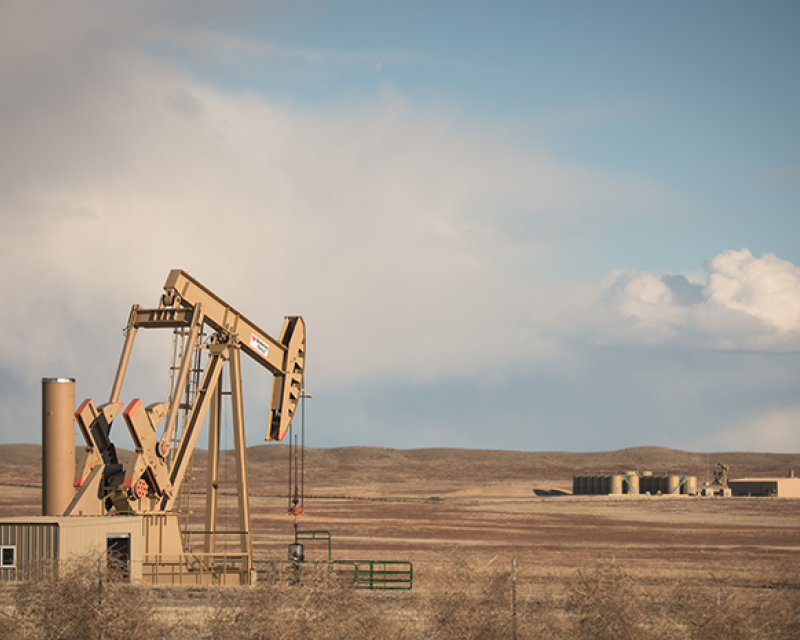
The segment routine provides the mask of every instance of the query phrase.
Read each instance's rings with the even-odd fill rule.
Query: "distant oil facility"
[[[734,480],[728,480],[728,467],[720,464],[714,482],[707,486],[698,487],[696,476],[686,475],[655,475],[650,471],[627,471],[623,473],[608,475],[587,474],[573,476],[573,495],[679,495],[776,497],[791,498],[800,498],[800,478],[795,478],[793,474],[783,478],[746,478]]]
[[[693,495],[697,493],[697,480],[696,476],[680,475],[670,475],[656,476],[650,471],[626,471],[625,473],[606,475],[577,475],[573,477],[573,495],[651,495],[658,494],[662,495],[675,494]]]

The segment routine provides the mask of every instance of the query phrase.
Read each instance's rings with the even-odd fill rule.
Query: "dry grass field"
[[[510,637],[675,638],[800,638],[800,499],[594,496],[569,496],[572,474],[635,470],[696,475],[701,484],[718,460],[731,466],[732,477],[786,475],[791,468],[800,469],[800,455],[738,453],[700,454],[647,447],[600,453],[535,453],[444,449],[406,450],[355,448],[305,451],[305,514],[299,518],[301,529],[331,531],[334,559],[411,560],[416,571],[413,593],[357,593],[311,579],[294,587],[264,585],[243,595],[241,590],[194,594],[183,591],[160,592],[152,622],[172,606],[171,617],[162,619],[162,635],[179,634],[196,625],[194,637],[245,638],[297,637],[478,638]],[[293,518],[287,515],[287,447],[270,445],[250,448],[248,456],[255,547],[260,558],[284,559],[293,534]],[[39,447],[31,445],[0,445],[0,464],[3,471],[0,511],[4,516],[36,514],[40,510]],[[203,508],[204,452],[198,451],[195,459],[192,506],[197,515]],[[234,496],[223,497],[221,523],[236,529]],[[322,542],[306,542],[307,559],[323,559],[328,551]],[[223,482],[236,478],[231,459],[222,462]],[[175,618],[194,612],[177,627]]]

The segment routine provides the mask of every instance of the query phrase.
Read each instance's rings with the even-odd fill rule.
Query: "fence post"
[[[517,640],[517,606],[516,599],[517,601],[516,592],[516,571],[517,563],[516,559],[512,559],[512,634],[513,640]]]

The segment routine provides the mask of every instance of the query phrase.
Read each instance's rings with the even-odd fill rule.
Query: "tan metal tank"
[[[683,493],[690,495],[695,495],[697,492],[697,480],[696,476],[688,476],[685,484],[682,488]]]
[[[628,484],[628,495],[638,495],[640,491],[640,485],[639,480],[640,480],[639,476],[634,473],[632,473],[626,476]]]
[[[73,481],[75,474],[75,430],[74,423],[75,401],[75,380],[71,378],[42,378],[42,515],[49,516],[62,515],[74,497]]]
[[[613,495],[622,495],[623,479],[622,475],[611,475],[610,478],[610,484],[609,493]]]
[[[681,477],[677,475],[669,475],[668,478],[668,494],[680,494]]]

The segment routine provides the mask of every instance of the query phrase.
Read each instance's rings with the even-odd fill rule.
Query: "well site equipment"
[[[787,477],[783,478],[746,478],[728,481],[733,496],[764,496],[788,498],[796,498],[800,497],[800,479],[792,477]]]
[[[112,560],[118,575],[152,584],[209,585],[248,585],[257,582],[265,561],[254,562],[247,467],[241,365],[242,353],[272,373],[266,440],[284,440],[299,406],[304,419],[303,399],[312,397],[303,388],[306,351],[306,326],[301,316],[287,316],[277,340],[182,270],[172,270],[168,276],[158,308],[131,307],[123,347],[108,401],[96,404],[90,397],[75,410],[75,381],[71,378],[47,378],[42,381],[42,517],[0,519],[0,581],[35,579],[35,571],[57,570],[60,562],[79,557],[98,557],[98,571]],[[168,400],[147,405],[135,397],[125,406],[120,399],[136,336],[140,329],[168,329],[173,331],[173,362]],[[376,589],[410,589],[414,573],[411,562],[331,559],[329,545],[327,570],[352,576],[354,587]],[[237,521],[232,529],[219,526],[220,457],[223,397],[227,397],[233,431],[236,478]],[[188,517],[191,458],[204,417],[208,416],[207,482],[203,529],[191,528]],[[298,463],[297,448],[289,446],[289,514],[295,516],[295,542],[289,547],[293,566],[306,562],[301,540],[314,540],[317,532],[297,532],[297,516],[303,513],[302,455]],[[120,412],[135,445],[128,461],[122,461],[111,438],[111,425]],[[75,464],[75,420],[86,444]],[[295,490],[291,496],[293,470]],[[224,389],[225,371],[229,387]]]
[[[241,354],[249,357],[273,374],[266,440],[282,440],[293,420],[303,389],[306,345],[305,324],[301,316],[287,316],[277,340],[181,269],[169,273],[158,307],[148,308],[132,305],[122,351],[107,403],[98,403],[86,398],[75,411],[74,380],[65,377],[43,380],[43,511],[47,519],[0,521],[0,558],[9,562],[0,566],[0,578],[24,575],[24,563],[46,560],[55,561],[83,553],[108,553],[124,546],[119,540],[130,535],[127,557],[131,565],[129,575],[154,583],[211,584],[250,584],[254,579],[241,369]],[[167,329],[173,331],[174,357],[169,400],[146,405],[136,397],[124,405],[120,398],[136,335],[143,329]],[[223,395],[228,396],[234,435],[238,522],[232,531],[218,527],[219,461]],[[187,477],[200,426],[208,415],[209,434],[205,525],[202,530],[189,530]],[[127,461],[121,461],[110,437],[112,422],[121,413],[136,448]],[[86,445],[75,466],[73,413]],[[226,536],[237,541],[235,553],[219,552],[217,542]],[[223,389],[223,371],[228,373],[229,389]],[[64,533],[81,529],[79,537]]]
[[[606,475],[579,475],[573,476],[573,495],[640,495],[644,494],[679,495],[694,495],[697,491],[697,480],[695,476],[675,475],[655,476],[649,471],[626,471],[625,473]]]
[[[42,514],[46,516],[62,515],[74,497],[73,481],[75,469],[75,444],[74,421],[75,399],[75,380],[71,378],[43,378],[42,386]]]

